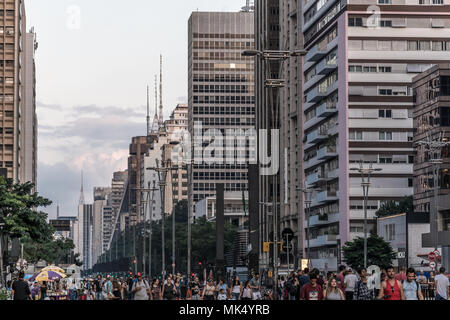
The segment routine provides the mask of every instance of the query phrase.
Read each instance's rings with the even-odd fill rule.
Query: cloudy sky
[[[166,119],[177,104],[187,102],[187,22],[192,11],[237,11],[245,4],[245,0],[174,0],[168,1],[146,0],[26,0],[27,29],[35,28],[39,45],[36,55],[37,61],[37,103],[39,125],[38,174],[38,188],[40,193],[53,201],[54,205],[47,210],[50,217],[56,217],[56,203],[59,202],[61,215],[76,215],[82,169],[84,173],[85,200],[92,201],[93,186],[110,186],[113,171],[126,169],[128,150],[131,137],[145,134],[146,86],[150,85],[153,93],[154,74],[159,74],[159,54],[164,56],[164,97],[165,115]],[[151,96],[151,106],[154,106],[154,92]]]

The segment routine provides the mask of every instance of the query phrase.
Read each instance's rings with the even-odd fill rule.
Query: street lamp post
[[[4,287],[4,283],[3,266],[3,229],[5,225],[1,216],[0,217],[0,276],[1,278],[0,283],[0,287]]]
[[[373,164],[371,162],[368,168],[363,168],[363,161],[361,160],[360,164],[360,168],[350,168],[351,171],[358,171],[361,175],[362,181],[361,185],[363,189],[364,203],[364,268],[367,268],[367,255],[368,251],[367,246],[367,235],[368,231],[367,224],[367,206],[368,200],[369,188],[371,184],[370,180],[371,176],[374,172],[378,172],[383,170],[380,168],[373,168]]]
[[[274,93],[272,89],[280,89],[285,87],[286,82],[282,79],[273,79],[269,78],[270,72],[270,62],[280,62],[280,76],[282,73],[284,61],[292,57],[301,57],[306,55],[307,51],[302,49],[302,50],[287,51],[279,50],[266,50],[262,51],[258,50],[246,50],[242,52],[242,56],[249,57],[257,57],[264,60],[268,67],[264,67],[264,71],[266,72],[264,82],[266,88],[271,88],[272,90],[269,99],[271,102],[272,109],[275,109]],[[274,241],[277,245],[279,228],[278,223],[278,205],[277,207],[278,199],[278,191],[277,187],[278,181],[277,180],[278,175],[275,175],[274,180],[274,197],[273,202],[275,203],[273,213],[273,223]],[[277,259],[278,255],[278,247],[276,244],[273,251],[274,255],[274,271],[273,278],[276,287],[276,285],[278,278],[278,263]],[[275,116],[272,120],[272,124],[273,128],[278,127],[278,112],[274,112]],[[277,290],[274,290],[275,299],[278,299],[278,295]]]
[[[307,249],[307,256],[308,266],[309,268],[311,263],[310,250],[310,235],[309,237],[310,226],[309,222],[310,218],[310,209],[312,201],[312,195],[314,191],[319,191],[322,189],[316,189],[310,188],[304,187],[306,188],[297,188],[297,192],[298,191],[302,192],[305,196],[305,204],[306,208],[305,212],[305,216],[307,223],[306,231]],[[298,227],[299,239],[300,237],[300,223],[302,219],[301,212],[301,210],[299,210],[298,217]]]

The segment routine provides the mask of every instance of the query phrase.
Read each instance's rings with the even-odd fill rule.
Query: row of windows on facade
[[[193,44],[193,49],[228,49],[232,50],[241,49],[254,49],[254,43],[249,41],[244,42],[242,41],[194,41]]]
[[[8,68],[13,68],[14,66],[14,60],[0,60],[0,67],[4,67],[6,66]]]
[[[198,63],[193,68],[194,71],[203,71],[224,72],[234,72],[253,71],[254,69],[253,64],[238,64],[232,63],[222,64],[202,63]]]
[[[414,94],[414,102],[417,104],[421,104],[437,98],[441,96],[450,96],[450,76],[441,76],[430,80],[421,86],[415,89]]]
[[[226,52],[222,51],[214,52],[199,52],[195,51],[194,53],[193,51],[193,58],[194,62],[197,60],[225,60],[230,61],[230,60],[242,62],[242,61],[246,61],[253,62],[255,58],[251,57],[242,56],[242,52]]]
[[[249,93],[254,94],[255,90],[253,85],[194,85],[193,88],[193,92],[196,93]]]
[[[216,104],[255,104],[256,97],[252,96],[194,96],[193,99],[193,103],[200,104],[207,104],[211,103]]]
[[[194,172],[193,174],[194,180],[245,180],[248,178],[248,174],[245,172]]]
[[[433,111],[418,117],[415,120],[415,125],[418,134],[426,132],[432,128],[441,126],[444,127],[450,127],[450,107],[440,107],[433,110]]]
[[[224,126],[226,125],[237,126],[241,125],[246,126],[251,126],[256,125],[256,119],[252,117],[253,118],[238,118],[240,117],[234,118],[200,118],[194,117],[194,121],[200,122],[205,126],[209,126],[220,125]]]
[[[209,106],[201,107],[195,106],[193,109],[193,114],[196,115],[204,115],[208,114],[215,115],[254,115],[255,113],[255,107],[241,107],[237,106],[223,107],[207,107]]]
[[[202,163],[200,164],[198,163],[193,165],[193,169],[198,170],[243,170],[247,169],[247,165],[245,164],[229,164],[225,163],[221,164],[217,163],[208,164]]]
[[[13,168],[13,161],[3,161],[5,162],[0,161],[0,167],[9,168]]]
[[[349,136],[349,141],[363,141],[361,140],[368,141],[406,141],[410,142],[413,141],[413,132],[401,132],[383,131],[367,132],[351,130]]]
[[[450,41],[446,40],[433,40],[422,40],[349,40],[349,50],[354,51],[421,51],[450,51]]]
[[[194,183],[193,186],[193,190],[196,191],[215,191],[216,189],[216,184],[214,183]],[[247,184],[245,183],[225,183],[224,186],[225,191],[238,191],[247,190]]]
[[[382,19],[378,19],[358,17],[349,17],[348,24],[349,27],[392,27],[425,28],[443,28],[450,22],[447,20],[440,19],[420,18],[415,17],[413,18],[400,18],[392,17]]]
[[[193,33],[193,38],[209,38],[228,39],[254,39],[254,34],[247,34],[227,33]]]
[[[10,36],[14,35],[15,31],[14,27],[0,27],[0,34],[5,34],[9,36]]]
[[[254,75],[231,74],[226,75],[222,74],[218,75],[216,74],[194,74],[193,77],[193,81],[196,82],[225,82],[236,83],[234,82],[241,83],[247,82],[253,84],[254,82]]]

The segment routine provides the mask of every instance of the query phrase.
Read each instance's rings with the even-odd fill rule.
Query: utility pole
[[[367,206],[368,200],[369,188],[371,184],[370,180],[371,176],[374,172],[378,172],[383,169],[378,168],[374,169],[372,163],[370,163],[369,168],[364,168],[362,159],[360,164],[360,168],[350,168],[351,171],[358,171],[361,175],[362,181],[361,185],[363,189],[364,203],[364,268],[367,268],[367,256],[368,252],[367,245],[368,232],[367,221]]]

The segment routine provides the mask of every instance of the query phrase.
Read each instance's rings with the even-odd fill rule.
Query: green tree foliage
[[[41,243],[31,241],[31,239],[27,238],[22,238],[22,242],[24,245],[24,251],[25,257],[29,262],[36,263],[41,260],[44,260],[50,264],[67,264],[72,261],[71,257],[72,251],[74,248],[74,244],[72,240],[68,238],[54,239]]]
[[[404,213],[411,213],[414,211],[413,202],[413,196],[409,196],[402,199],[398,204],[394,201],[389,201],[385,203],[377,210],[376,215],[378,217],[383,217]]]
[[[393,260],[396,258],[396,255],[391,246],[391,245],[382,238],[375,234],[371,234],[367,242],[368,253],[367,256],[367,266],[376,265],[383,269],[391,265]],[[364,264],[364,238],[358,237],[352,242],[347,242],[343,248],[345,262],[354,269],[362,268]]]
[[[12,179],[5,179],[0,176],[0,215],[4,221],[5,225],[3,232],[7,237],[14,238],[28,237],[33,241],[40,243],[44,243],[50,240],[54,231],[51,225],[46,222],[47,214],[36,209],[36,208],[49,206],[53,202],[40,196],[37,193],[33,192],[34,184],[30,183],[20,184],[15,184]]]

